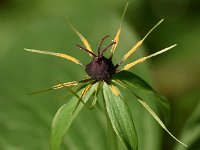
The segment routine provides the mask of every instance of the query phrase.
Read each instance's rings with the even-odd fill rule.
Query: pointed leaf
[[[109,85],[106,83],[104,83],[103,88],[103,95],[105,100],[106,108],[107,112],[113,128],[116,133],[119,137],[124,143],[129,150],[137,150],[138,148],[138,143],[137,136],[133,120],[129,109],[127,105],[123,100],[118,90],[115,86]]]
[[[135,93],[135,89],[139,89],[147,91],[155,96],[156,101],[157,99],[157,104],[160,112],[161,114],[161,116],[165,123],[169,122],[168,121],[169,115],[169,104],[167,100],[163,97],[158,94],[149,84],[142,79],[136,75],[130,72],[126,71],[121,71],[113,76],[113,79],[118,82],[116,83],[119,84],[124,87],[125,87],[132,92]]]
[[[58,150],[61,143],[62,139],[68,130],[70,126],[74,119],[83,107],[83,105],[81,102],[78,106],[75,112],[74,111],[76,107],[78,100],[76,96],[73,96],[71,100],[67,103],[62,106],[57,112],[53,120],[52,126],[51,139],[51,150]],[[98,84],[97,82],[96,84],[92,85],[92,86],[84,96],[83,96],[82,100],[85,102],[87,102],[87,101],[96,89]],[[79,95],[84,91],[83,87],[76,93]]]
[[[161,120],[156,114],[148,105],[147,103],[146,103],[141,99],[137,96],[135,97],[138,97],[138,100],[144,107],[151,115],[159,124],[167,133],[179,143],[186,147],[188,147],[188,146],[179,140],[169,131],[165,125]]]

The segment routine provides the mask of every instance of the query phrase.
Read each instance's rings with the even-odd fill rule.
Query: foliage
[[[110,33],[112,36],[118,25],[123,7],[125,2],[108,1],[105,7],[105,1],[64,1],[60,0],[56,1],[21,1],[9,0],[0,2],[0,42],[0,66],[1,70],[0,77],[1,81],[0,106],[0,149],[6,150],[17,149],[24,150],[49,149],[50,126],[54,115],[60,106],[66,103],[70,98],[64,99],[66,90],[57,91],[39,95],[27,96],[25,94],[36,89],[51,85],[58,81],[66,81],[79,78],[84,74],[79,67],[73,67],[70,63],[50,57],[42,56],[34,56],[24,52],[22,48],[31,47],[48,50],[63,49],[62,53],[66,52],[72,55],[79,57],[85,64],[89,61],[86,55],[78,52],[74,46],[77,39],[66,24],[65,20],[66,16],[84,33],[95,46],[101,36]],[[194,14],[199,14],[192,10],[190,13],[186,13],[182,19],[174,21],[169,21],[145,43],[146,48],[152,49],[163,46],[166,41],[176,41],[179,45],[174,51],[158,58],[154,60],[160,60],[156,66],[165,69],[162,75],[162,80],[156,79],[159,80],[159,86],[166,82],[173,83],[172,91],[164,90],[166,95],[171,97],[172,106],[176,113],[172,112],[174,118],[175,125],[170,127],[172,132],[178,128],[175,135],[178,135],[181,127],[194,107],[199,94],[198,81],[195,77],[196,72],[194,72],[198,65],[198,53],[199,46],[198,42],[199,36],[199,21]],[[84,108],[74,122],[63,142],[61,149],[107,149],[106,128],[106,122],[100,110],[95,107],[91,112]],[[155,122],[137,103],[127,92],[123,92],[123,96],[130,109],[138,136],[138,146],[140,150],[150,149],[159,150],[162,144],[161,138],[162,132]],[[122,40],[117,51],[118,55],[114,57],[115,63],[124,53],[124,49],[129,47],[135,42],[128,39],[137,39],[133,26],[139,27],[137,33],[145,32],[152,22],[156,22],[157,18],[150,16],[153,13],[146,13],[149,10],[146,3],[133,2],[136,4],[131,5],[133,13],[130,10],[123,26]],[[151,83],[149,70],[145,62],[132,71],[142,78]],[[147,92],[142,97],[156,112],[163,119],[159,108],[153,99]],[[177,82],[171,82],[166,79],[171,71],[179,71],[182,67],[186,68],[185,72],[178,72],[178,77],[173,76],[173,79]],[[194,134],[189,126],[184,129],[183,137],[188,137],[188,139],[182,138],[180,139],[190,146],[189,138],[186,133]],[[181,93],[180,89],[175,86],[179,80],[183,81],[181,85],[187,89]],[[198,148],[199,144],[195,142],[198,136],[191,138],[191,144]],[[137,54],[130,59],[143,55],[144,46]],[[165,60],[172,61],[171,66],[163,66]],[[166,138],[162,141],[168,145],[174,146]],[[130,18],[134,15],[140,15],[136,20]],[[199,113],[195,113],[195,120],[198,120]],[[198,122],[194,122],[194,127],[198,129]],[[145,10],[146,16],[142,15],[142,10]],[[186,74],[190,74],[185,78],[180,78]],[[191,40],[194,42],[191,49]],[[138,11],[140,7],[145,9],[140,10]],[[180,14],[176,9],[176,14]],[[166,27],[171,25],[171,29]],[[173,66],[177,69],[172,70]],[[98,17],[98,23],[95,21]],[[141,141],[145,142],[145,144],[139,142]],[[190,93],[193,94],[188,98]],[[190,81],[196,86],[193,86]]]

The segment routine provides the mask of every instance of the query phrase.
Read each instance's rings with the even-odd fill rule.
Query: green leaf
[[[123,71],[125,70],[121,71],[113,76],[113,79],[119,80],[127,85],[128,83],[128,85],[133,87],[135,88],[139,88],[150,92],[154,92],[153,88],[146,82],[142,79],[133,73],[128,71]]]
[[[115,81],[117,78],[117,83],[123,87],[129,89],[131,93],[135,94],[134,95],[137,99],[145,108],[151,115],[160,125],[166,132],[178,142],[183,145],[187,147],[187,145],[178,140],[166,127],[165,125],[154,111],[150,108],[148,104],[133,91],[134,88],[136,87],[139,88],[149,91],[153,93],[160,98],[159,105],[163,116],[165,116],[165,110],[163,113],[162,111],[162,107],[166,109],[167,111],[168,105],[168,103],[164,101],[166,99],[161,99],[161,98],[146,82],[137,76],[130,72],[124,71],[122,71],[115,76]],[[131,89],[132,87],[133,89]]]
[[[107,123],[107,131],[108,145],[108,149],[111,150],[118,150],[119,149],[118,144],[118,139],[116,138],[118,138],[114,130],[113,129],[112,125],[110,121],[110,119],[108,115],[106,115]]]
[[[182,141],[186,142],[191,150],[198,150],[200,147],[200,102],[199,102],[194,111],[186,123],[183,130],[182,134],[180,138]],[[175,150],[185,150],[188,149],[180,145],[176,145]]]
[[[107,83],[104,83],[103,88],[103,95],[105,100],[106,108],[107,112],[113,128],[116,133],[119,137],[124,143],[129,150],[137,150],[138,148],[138,143],[137,136],[133,120],[129,109],[127,105],[123,100],[120,94],[117,92],[118,90],[115,86],[113,91],[112,89],[113,89],[112,85],[108,85]]]
[[[140,103],[144,106],[144,107],[151,115],[160,125],[168,134],[178,142],[183,145],[183,146],[188,147],[188,146],[179,140],[169,131],[165,125],[156,114],[148,105],[148,104],[144,102],[146,101],[144,101],[139,97],[136,95],[135,95]]]
[[[149,93],[154,95],[154,96],[157,101],[156,105],[157,104],[159,111],[161,114],[161,116],[165,123],[169,122],[168,121],[169,115],[169,104],[167,100],[163,97],[158,94],[149,84],[142,79],[136,75],[130,72],[126,71],[121,71],[113,76],[113,79],[118,82],[116,83],[122,86],[127,88],[130,92],[135,93],[135,89],[143,90],[149,92]]]
[[[69,102],[65,104],[61,107],[60,108],[57,112],[53,120],[52,126],[51,141],[51,150],[58,150],[60,146],[62,140],[64,136],[68,130],[70,126],[74,119],[83,107],[83,105],[84,104],[80,103],[77,108],[76,107],[78,100],[76,96],[74,96]],[[92,86],[88,91],[83,97],[82,99],[84,102],[88,102],[87,101],[90,97],[95,91],[98,86],[98,83],[97,83],[93,85]],[[77,94],[80,95],[82,91],[84,91],[83,87],[82,89],[81,87]],[[76,109],[76,111],[74,111],[75,109],[76,108]]]

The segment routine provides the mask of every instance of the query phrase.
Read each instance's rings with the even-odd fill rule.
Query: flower
[[[125,144],[128,147],[132,149],[137,149],[137,136],[131,114],[127,105],[122,99],[122,97],[118,87],[119,86],[129,90],[138,100],[144,107],[161,126],[165,130],[177,141],[183,145],[186,146],[186,145],[173,136],[169,131],[164,124],[148,105],[148,104],[132,91],[133,86],[138,86],[149,91],[153,93],[159,97],[160,101],[158,101],[159,105],[164,109],[168,109],[168,106],[163,98],[156,93],[146,82],[132,73],[127,71],[136,65],[143,62],[148,59],[152,57],[156,56],[169,50],[176,46],[176,44],[170,46],[148,56],[139,59],[127,64],[121,69],[118,68],[141,46],[144,41],[153,30],[164,21],[162,19],[152,28],[149,31],[146,35],[129,50],[117,64],[113,64],[112,59],[115,52],[120,38],[122,20],[113,42],[106,47],[102,50],[102,45],[105,40],[110,36],[108,35],[104,36],[98,45],[97,54],[93,51],[89,43],[85,37],[76,29],[72,25],[72,28],[82,41],[84,46],[76,44],[77,47],[87,52],[92,59],[93,60],[86,65],[83,65],[80,60],[66,54],[30,49],[24,49],[27,51],[43,54],[51,55],[69,60],[74,63],[83,66],[86,72],[88,77],[79,81],[72,81],[58,84],[51,87],[45,90],[35,92],[35,93],[47,91],[47,90],[60,89],[66,87],[79,86],[76,91],[69,90],[71,91],[75,98],[78,98],[79,102],[72,101],[62,106],[58,111],[54,118],[52,126],[52,144],[51,142],[52,149],[58,149],[62,138],[67,131],[73,120],[82,107],[80,103],[81,102],[87,106],[86,104],[89,99],[93,94],[95,98],[90,107],[91,108],[95,106],[97,99],[97,95],[102,88],[106,108],[109,120],[110,120],[113,128],[116,133]],[[105,58],[104,54],[110,47],[111,50],[109,58]],[[128,4],[127,4],[123,12],[122,21],[125,14]]]

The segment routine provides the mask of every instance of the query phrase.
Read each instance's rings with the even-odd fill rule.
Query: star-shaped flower
[[[122,87],[130,91],[146,109],[152,116],[161,126],[165,130],[177,141],[183,145],[186,146],[185,144],[181,142],[170,133],[164,124],[144,100],[134,92],[133,88],[138,87],[144,89],[153,93],[159,99],[158,104],[161,108],[161,113],[165,113],[165,110],[169,108],[165,100],[160,96],[143,80],[137,76],[132,73],[127,71],[136,65],[143,62],[148,59],[152,57],[156,56],[169,50],[176,46],[176,44],[163,49],[155,53],[145,57],[139,59],[127,64],[121,69],[118,68],[141,46],[144,41],[153,30],[164,21],[162,19],[138,42],[129,50],[117,64],[112,63],[113,54],[115,53],[120,37],[122,20],[120,25],[113,42],[103,49],[102,48],[103,41],[110,36],[107,35],[101,40],[98,46],[97,53],[94,52],[85,37],[72,26],[72,28],[80,38],[84,45],[84,47],[76,43],[77,47],[87,52],[92,59],[91,62],[85,65],[75,58],[66,54],[30,49],[24,49],[31,52],[44,54],[51,55],[63,58],[69,60],[74,63],[83,66],[86,72],[88,77],[79,81],[72,81],[58,84],[44,90],[38,92],[43,92],[48,90],[59,89],[66,87],[78,86],[75,91],[69,90],[74,96],[74,98],[66,104],[61,107],[58,111],[54,118],[52,126],[52,131],[51,146],[52,150],[58,149],[62,139],[64,135],[67,131],[73,120],[78,113],[81,109],[87,102],[90,97],[95,97],[90,107],[91,108],[95,106],[97,99],[98,93],[102,91],[104,99],[108,117],[115,132],[119,137],[125,144],[127,148],[136,150],[138,146],[137,141],[137,136],[131,114],[127,105],[123,100],[122,96],[118,88],[118,86]],[[104,55],[105,51],[106,53],[110,47],[111,49],[110,55],[108,59]],[[128,4],[127,3],[123,14],[122,21],[127,8]],[[74,100],[78,98],[78,102]]]

